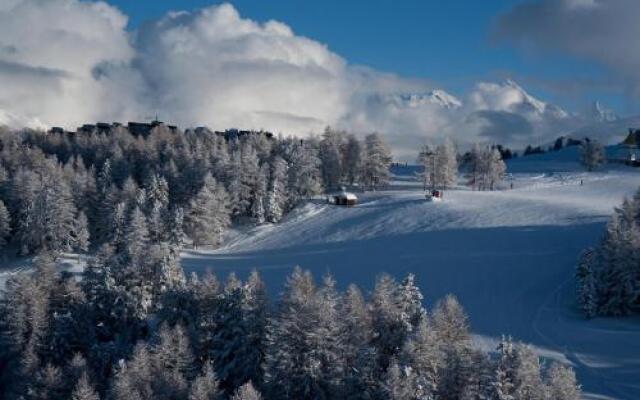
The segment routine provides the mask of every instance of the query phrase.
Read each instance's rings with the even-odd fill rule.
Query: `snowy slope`
[[[640,399],[640,318],[584,321],[575,311],[573,296],[573,270],[579,250],[596,241],[613,207],[640,185],[640,170],[615,168],[591,174],[580,171],[569,149],[545,156],[557,158],[544,160],[526,157],[512,162],[514,190],[478,193],[463,189],[447,191],[443,203],[425,203],[420,186],[410,175],[397,176],[390,190],[361,195],[361,204],[353,208],[330,207],[319,200],[310,202],[292,213],[280,225],[267,225],[232,233],[224,247],[215,251],[184,252],[183,263],[186,270],[199,272],[209,268],[222,275],[233,270],[243,275],[254,267],[261,270],[271,290],[277,291],[294,264],[310,269],[318,276],[330,270],[342,286],[354,281],[369,290],[377,275],[385,271],[400,277],[409,272],[415,272],[429,304],[448,293],[455,293],[466,307],[479,343],[489,346],[502,334],[509,334],[535,345],[542,355],[573,364],[589,398]],[[546,168],[535,171],[542,162]]]
[[[223,247],[214,251],[184,251],[182,260],[185,271],[201,273],[209,268],[222,277],[233,270],[243,277],[253,268],[259,268],[274,297],[294,265],[300,265],[313,271],[317,276],[330,271],[342,286],[354,281],[366,290],[370,290],[378,273],[387,272],[400,278],[409,272],[415,273],[429,305],[446,294],[453,293],[459,297],[469,314],[477,343],[492,348],[501,334],[508,334],[534,345],[542,356],[570,363],[575,367],[587,397],[593,399],[640,399],[640,318],[584,320],[575,310],[573,291],[573,272],[578,252],[598,239],[613,208],[640,186],[640,170],[610,165],[600,172],[586,174],[576,162],[576,147],[556,152],[519,158],[509,162],[510,178],[503,184],[506,190],[513,182],[514,189],[491,192],[474,192],[462,187],[447,191],[443,203],[426,203],[411,167],[399,169],[389,190],[360,195],[361,204],[352,208],[329,206],[319,199],[309,202],[290,213],[281,224],[242,229],[230,232]],[[0,288],[9,275],[27,270],[30,260],[17,260],[0,268]],[[80,270],[71,256],[63,261],[64,269]]]

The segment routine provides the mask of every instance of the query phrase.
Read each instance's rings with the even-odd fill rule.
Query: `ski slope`
[[[274,296],[293,266],[298,265],[313,271],[317,277],[327,272],[331,272],[342,286],[354,281],[366,290],[371,289],[377,275],[384,271],[400,278],[409,272],[415,273],[429,305],[449,292],[459,297],[469,314],[478,345],[493,347],[501,334],[508,334],[534,345],[543,357],[574,365],[587,399],[640,399],[640,318],[584,320],[575,309],[573,279],[574,265],[580,251],[597,240],[613,208],[640,186],[640,170],[609,166],[602,172],[584,173],[575,162],[574,149],[562,152],[513,160],[508,167],[512,174],[504,185],[515,189],[490,192],[475,192],[462,188],[447,191],[441,203],[425,203],[420,184],[413,178],[411,168],[398,169],[390,190],[361,194],[359,206],[351,208],[331,206],[319,200],[309,202],[290,214],[279,225],[266,225],[232,232],[223,247],[214,251],[184,251],[183,266],[187,272],[201,272],[209,268],[222,277],[232,270],[243,276],[254,268],[259,268]]]
[[[412,167],[394,169],[394,180],[388,190],[359,194],[360,204],[352,209],[328,205],[321,199],[309,201],[292,212],[279,224],[237,229],[227,235],[224,246],[215,250],[183,251],[182,262],[185,272],[202,273],[209,268],[221,277],[232,271],[243,277],[252,269],[259,268],[274,298],[295,264],[311,270],[318,277],[327,272],[332,273],[343,287],[353,282],[370,291],[378,274],[385,272],[400,278],[410,272],[415,273],[428,307],[448,293],[456,294],[469,314],[476,343],[487,348],[494,348],[501,335],[505,333],[535,346],[541,356],[571,364],[575,368],[587,399],[640,399],[640,317],[583,320],[575,308],[573,275],[576,259],[581,250],[597,241],[613,208],[640,186],[640,170],[611,165],[598,172],[586,174],[576,162],[576,150],[570,148],[560,152],[524,157],[508,163],[509,176],[502,191],[475,192],[462,187],[446,191],[443,203],[428,203],[424,199],[421,185],[415,180]],[[12,274],[29,272],[30,258],[0,262],[0,289]],[[61,262],[61,268],[73,272],[81,272],[82,266],[74,255],[68,255]]]

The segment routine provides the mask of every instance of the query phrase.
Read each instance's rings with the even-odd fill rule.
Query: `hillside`
[[[517,159],[509,163],[514,189],[494,192],[473,192],[463,188],[447,191],[444,202],[436,204],[424,202],[420,185],[413,179],[410,168],[396,170],[395,180],[389,190],[361,195],[361,204],[353,208],[343,208],[327,205],[321,200],[312,201],[293,212],[280,225],[266,225],[229,234],[225,246],[215,251],[187,251],[182,255],[185,271],[201,272],[209,267],[220,275],[234,270],[243,276],[254,267],[261,271],[269,287],[279,287],[294,265],[301,265],[319,275],[329,271],[342,283],[354,281],[369,290],[378,274],[387,272],[399,277],[414,272],[429,304],[448,293],[457,294],[470,315],[478,343],[490,347],[504,333],[533,344],[543,356],[564,361],[574,366],[588,398],[634,399],[640,397],[637,377],[640,372],[640,359],[629,355],[640,354],[639,318],[584,320],[575,310],[573,292],[573,274],[576,258],[582,248],[596,242],[613,207],[640,185],[640,170],[609,167],[603,171],[590,174],[581,171],[572,153],[576,149],[566,149],[560,152]]]
[[[458,297],[469,314],[477,344],[492,349],[503,333],[533,344],[542,356],[571,364],[575,368],[587,399],[640,399],[640,386],[637,382],[640,366],[640,341],[639,318],[584,320],[575,308],[573,278],[575,262],[580,251],[597,240],[613,208],[640,186],[640,170],[611,165],[598,172],[586,174],[576,162],[576,148],[568,148],[561,151],[519,158],[509,161],[509,176],[503,185],[505,190],[490,192],[473,192],[462,186],[447,191],[441,203],[425,203],[421,187],[414,177],[415,167],[395,168],[392,185],[386,190],[359,194],[360,204],[352,209],[327,205],[322,198],[309,201],[292,212],[280,223],[233,230],[226,235],[224,245],[216,250],[185,250],[181,256],[185,272],[202,273],[209,268],[222,277],[232,270],[244,278],[253,267],[259,269],[268,287],[278,289],[296,264],[308,269],[318,276],[330,271],[341,284],[356,282],[365,290],[370,290],[377,275],[385,271],[399,278],[410,272],[415,273],[429,305],[450,292]],[[11,274],[29,270],[29,259],[7,261],[0,275],[0,286]],[[62,268],[77,272],[82,269],[73,254],[62,260]]]

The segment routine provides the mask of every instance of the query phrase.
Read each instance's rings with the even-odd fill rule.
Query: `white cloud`
[[[170,15],[140,30],[136,43],[136,66],[146,81],[151,93],[151,106],[161,111],[163,117],[185,125],[200,123],[222,129],[228,127],[264,128],[300,134],[319,129],[339,116],[347,107],[348,91],[345,87],[346,63],[318,42],[294,35],[286,25],[272,21],[262,25],[240,17],[231,5],[225,4],[195,12]]]
[[[135,55],[128,41],[128,35],[124,30],[127,20],[126,16],[104,3],[79,2],[74,0],[56,0],[50,1],[24,0],[3,3],[0,11],[0,108],[11,114],[20,116],[12,119],[20,121],[41,121],[47,124],[76,123],[104,116],[115,116],[117,107],[103,100],[115,85],[107,79],[94,77],[96,66],[126,63]]]
[[[556,107],[533,98],[513,82],[477,84],[469,94],[459,99],[423,80],[406,78],[352,65],[317,41],[296,35],[287,25],[276,21],[258,23],[241,17],[231,5],[225,4],[191,12],[174,12],[133,32],[126,32],[127,17],[106,3],[71,0],[4,0],[0,5],[0,113],[0,123],[15,125],[60,125],[72,128],[85,122],[146,119],[158,113],[161,119],[184,126],[207,125],[215,129],[234,127],[261,129],[301,135],[321,131],[327,124],[361,133],[376,131],[385,134],[399,156],[410,160],[418,145],[428,139],[439,140],[449,135],[464,144],[479,140],[524,144],[549,137],[574,125],[577,119]]]
[[[640,54],[637,50],[640,40],[640,2],[636,0],[538,0],[518,5],[497,20],[495,35],[498,39],[528,50],[554,51],[592,60],[609,69],[612,77],[618,80],[621,86],[630,86],[634,95],[640,94]]]

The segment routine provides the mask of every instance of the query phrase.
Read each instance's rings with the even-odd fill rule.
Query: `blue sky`
[[[377,70],[395,73],[407,77],[425,78],[457,95],[463,94],[475,82],[482,80],[514,79],[525,86],[532,94],[574,110],[585,108],[594,100],[598,100],[624,114],[632,111],[632,104],[616,90],[605,89],[600,85],[587,85],[579,91],[567,90],[566,86],[579,82],[599,82],[605,80],[603,71],[595,63],[558,54],[524,53],[490,39],[496,17],[526,1],[520,0],[424,0],[420,1],[364,0],[342,1],[333,0],[317,1],[275,0],[264,1],[238,0],[231,2],[243,17],[263,22],[272,19],[286,23],[298,34],[321,42],[352,64],[369,66]],[[192,10],[218,3],[210,0],[174,0],[152,1],[108,0],[128,15],[130,28],[134,29],[146,21],[160,17],[170,10]]]

